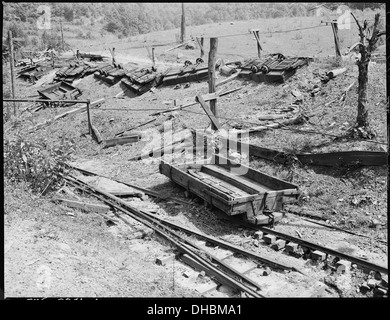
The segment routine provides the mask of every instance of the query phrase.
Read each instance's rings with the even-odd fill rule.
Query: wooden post
[[[62,25],[62,21],[61,19],[60,24],[61,35],[62,41],[62,50],[65,51],[64,41],[63,30]]]
[[[337,22],[331,22],[331,24],[334,36],[335,43],[336,57],[341,59],[340,45],[339,41],[338,30],[338,26]]]
[[[12,97],[14,100],[15,96],[15,84],[14,65],[14,56],[13,43],[12,32],[13,31],[9,30],[9,39],[10,57],[10,61],[11,79],[11,91]],[[14,101],[13,105],[14,107],[14,116],[16,116],[16,104]],[[8,113],[9,111],[9,106],[8,108]],[[9,117],[9,112],[8,115]]]
[[[185,16],[184,3],[182,3],[182,11],[181,28],[181,43],[184,43],[185,39]]]
[[[154,51],[155,53],[155,49],[153,46],[152,49],[152,58],[153,66],[155,66],[155,54]]]
[[[90,102],[88,99],[87,106],[87,112],[88,122],[88,126],[89,134],[92,135],[92,127],[91,123],[90,110]]]
[[[257,44],[258,58],[262,57],[261,56],[261,52],[262,48],[260,43],[259,30],[260,29],[251,29],[250,31],[254,34],[256,41]]]
[[[209,86],[209,93],[214,93],[216,90],[215,80],[216,76],[215,71],[216,55],[218,43],[218,38],[210,38],[210,47],[208,63]],[[212,113],[213,113],[215,117],[219,117],[218,116],[217,112],[216,99],[212,99],[214,100],[210,100],[210,109]],[[212,122],[212,129],[215,130],[217,129],[215,125]]]
[[[199,41],[199,38],[197,37],[196,39],[200,48],[200,58],[204,59],[203,58],[204,54],[204,46],[203,48],[204,42],[204,37],[201,37]]]

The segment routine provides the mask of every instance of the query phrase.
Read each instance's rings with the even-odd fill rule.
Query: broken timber
[[[83,202],[59,198],[54,198],[53,201],[63,202],[66,206],[73,208],[81,209],[87,211],[92,211],[100,213],[105,213],[109,211],[110,211],[110,207],[106,205],[87,203]]]
[[[104,146],[103,148],[106,148],[111,147],[117,145],[121,145],[130,143],[134,143],[139,141],[141,137],[138,135],[133,135],[131,136],[127,136],[116,138],[105,140],[103,141],[105,145]]]
[[[128,131],[130,131],[140,127],[144,125],[148,124],[157,120],[157,118],[155,118],[146,122],[132,127],[123,131],[116,133],[115,136],[119,136]]]
[[[91,127],[93,134],[93,136],[99,145],[103,140],[100,132],[94,125],[93,125],[91,123]]]
[[[387,165],[388,161],[388,156],[386,152],[362,151],[347,151],[343,152],[336,152],[313,154],[295,154],[296,158],[304,165],[311,165],[337,167],[351,165],[374,166],[378,166]],[[224,147],[230,149],[234,149],[238,151],[243,150],[248,150],[249,156],[255,156],[264,159],[284,163],[291,155],[282,151],[265,148],[248,143],[238,141],[231,139],[223,139]]]
[[[59,119],[63,118],[67,116],[72,115],[86,111],[87,111],[87,105],[86,105],[66,112],[56,116],[52,119],[50,119],[38,124],[33,127],[29,128],[28,131],[34,131],[41,128],[46,125],[48,125]],[[91,102],[90,107],[95,106],[97,106],[104,102],[105,100],[104,98]]]
[[[213,124],[217,130],[221,130],[221,126],[218,120],[215,115],[214,115],[210,109],[206,104],[204,100],[201,95],[197,95],[196,98],[198,102],[199,102],[203,109],[210,119]]]

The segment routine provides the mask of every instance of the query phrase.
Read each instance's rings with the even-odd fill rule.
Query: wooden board
[[[133,135],[131,136],[127,136],[116,138],[105,140],[103,140],[104,144],[105,144],[103,148],[106,148],[111,147],[117,145],[121,145],[125,144],[138,142],[140,140],[140,136],[138,135]]]
[[[96,204],[87,203],[83,202],[65,199],[57,198],[55,198],[52,200],[61,202],[65,204],[66,206],[74,208],[81,209],[87,211],[92,211],[101,213],[105,213],[109,211],[110,211],[110,207],[106,205]]]
[[[297,157],[299,161],[303,164],[323,166],[339,167],[343,166],[354,165],[373,166],[377,166],[388,165],[388,154],[385,152],[363,151],[346,151],[344,152],[336,152],[317,154],[298,154]]]

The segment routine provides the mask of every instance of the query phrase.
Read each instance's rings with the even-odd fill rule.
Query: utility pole
[[[214,93],[216,90],[215,79],[216,81],[215,67],[216,59],[216,55],[218,43],[218,38],[210,38],[210,47],[208,63],[209,83],[209,93]],[[213,113],[215,117],[218,117],[217,110],[216,101],[217,103],[216,99],[212,99],[214,100],[210,100],[210,109],[212,113]],[[217,130],[216,126],[212,123],[212,128],[213,130]]]
[[[182,3],[182,11],[181,28],[181,42],[184,43],[185,39],[185,16],[184,3]]]
[[[13,31],[9,30],[9,40],[10,56],[10,60],[11,78],[11,90],[12,98],[15,99],[15,85],[14,66],[14,56],[13,43],[12,32]],[[13,103],[14,107],[14,116],[16,116],[16,104],[15,102]]]

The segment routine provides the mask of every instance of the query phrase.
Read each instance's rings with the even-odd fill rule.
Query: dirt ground
[[[69,208],[52,202],[53,195],[38,197],[30,193],[24,184],[12,184],[5,180],[4,198],[5,248],[5,295],[9,297],[200,297],[193,280],[205,286],[189,268],[177,261],[161,267],[155,263],[157,257],[171,254],[175,251],[166,243],[155,235],[140,239],[130,239],[128,228],[120,221],[113,225],[99,215]],[[297,184],[303,193],[298,206],[322,216],[329,224],[367,235],[370,239],[359,237],[313,224],[288,212],[275,229],[296,236],[298,230],[304,239],[361,257],[387,267],[388,254],[387,245],[376,240],[387,241],[387,168],[379,167],[353,168],[349,170],[298,166],[286,167],[260,159],[250,158],[251,167]],[[315,113],[309,122],[292,127],[301,130],[315,130],[337,135],[344,133],[355,117],[356,90],[351,90],[344,104],[334,104],[325,108],[325,103],[336,97],[357,78],[356,66],[350,65],[347,72],[321,87],[321,94],[313,98],[310,93],[318,72],[334,68],[332,60],[319,59],[298,71],[296,75],[280,86],[268,85],[237,79],[221,87],[222,91],[244,85],[242,90],[218,99],[218,104],[223,127],[230,128],[241,122],[259,123],[255,115],[271,112],[279,106],[291,104],[295,99],[290,93],[292,89],[299,89],[305,96],[303,107],[308,114]],[[61,120],[30,135],[31,138],[49,143],[62,138],[74,140],[74,163],[85,169],[185,200],[184,191],[158,172],[159,159],[144,161],[129,161],[129,157],[136,156],[152,142],[146,139],[132,145],[125,145],[104,149],[97,145],[87,133],[86,114],[78,114]],[[174,99],[190,98],[208,92],[206,82],[194,83],[188,88],[161,87],[138,98],[126,91],[124,100],[114,96],[124,88],[119,84],[111,87],[89,75],[76,85],[84,92],[82,98],[94,100],[105,98],[105,103],[98,109],[92,110],[92,120],[105,138],[111,138],[117,132],[151,119],[150,113],[172,107]],[[249,230],[231,223],[228,218],[207,208],[197,199],[191,199],[191,205],[179,205],[172,202],[158,201],[150,197],[140,205],[159,207],[158,214],[198,230],[238,242],[249,248],[271,256],[278,256],[275,252],[252,242]],[[250,141],[260,146],[288,151],[323,152],[350,150],[371,150],[382,151],[387,145],[351,140],[334,142],[329,136],[308,135],[282,130],[274,130],[251,135]],[[376,142],[387,142],[385,78],[386,65],[373,63],[370,68],[370,122],[377,132]],[[335,283],[344,297],[362,297],[358,287],[369,277],[356,270],[346,276],[331,280],[331,276],[302,259],[298,262],[308,274],[323,283],[325,278]],[[196,105],[172,116],[159,116],[156,121],[136,131],[145,134],[148,130],[160,129],[165,121],[172,120],[178,126],[206,131],[209,121],[200,106]],[[43,120],[73,108],[46,109],[34,114],[26,114],[18,129],[22,131]],[[276,278],[270,277],[266,286],[269,293],[276,296],[308,296],[313,288],[303,286],[300,294],[293,290],[282,292]],[[166,54],[159,67],[163,68],[196,55],[193,51],[181,50],[183,57],[176,60],[177,50],[170,55]],[[124,63],[136,62],[140,65],[148,65],[149,61],[141,54],[119,54],[117,58]],[[36,94],[36,89],[18,80],[19,96],[30,96]],[[374,219],[380,223],[377,228],[370,227]],[[281,256],[284,262],[291,262],[289,256]],[[292,284],[298,280],[289,275]],[[227,291],[220,296],[231,296]]]

